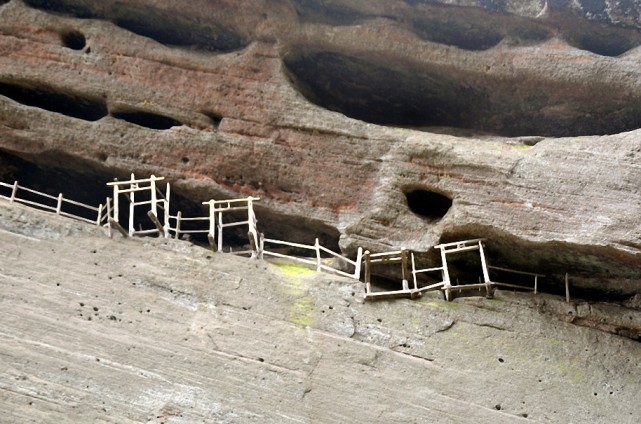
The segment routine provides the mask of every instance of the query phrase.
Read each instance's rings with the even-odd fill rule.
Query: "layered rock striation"
[[[64,1],[12,0],[0,5],[0,145],[3,180],[24,179],[55,192],[71,186],[81,200],[101,201],[108,193],[100,182],[132,173],[166,175],[183,206],[195,209],[202,200],[250,194],[262,197],[258,225],[270,236],[306,242],[318,237],[352,255],[358,246],[377,251],[404,246],[424,253],[438,243],[469,237],[488,237],[488,257],[495,264],[548,274],[545,290],[555,291],[567,271],[579,293],[625,297],[637,294],[641,278],[639,207],[641,102],[639,4],[620,1],[349,1],[283,0],[272,2],[200,0],[178,5],[169,1]]]

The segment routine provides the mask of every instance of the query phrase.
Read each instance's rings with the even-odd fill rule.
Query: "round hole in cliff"
[[[86,40],[85,36],[81,32],[74,30],[70,30],[64,32],[60,35],[63,45],[68,48],[75,50],[82,50],[86,45]]]
[[[641,94],[632,92],[625,84],[613,84],[604,79],[560,81],[544,76],[507,76],[501,73],[460,69],[453,71],[452,64],[444,65],[422,62],[406,57],[400,58],[393,52],[380,52],[375,55],[343,53],[299,46],[290,50],[284,57],[285,65],[294,87],[312,103],[355,119],[375,124],[459,135],[463,133],[500,135],[509,137],[526,136],[543,136],[554,137],[614,134],[641,128]]]
[[[416,189],[405,193],[408,206],[411,211],[418,215],[434,220],[443,218],[452,206],[452,199],[442,194],[430,191],[420,189]]]

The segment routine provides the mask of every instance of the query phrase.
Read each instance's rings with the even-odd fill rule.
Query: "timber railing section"
[[[69,218],[100,226],[107,216],[106,211],[107,202],[96,207],[68,199],[61,193],[55,196],[44,193],[19,185],[17,180],[12,184],[0,182],[0,187],[9,189],[10,193],[8,196],[0,193],[0,198],[6,199],[11,203],[16,202],[54,213],[59,216],[63,216]],[[87,211],[86,216],[96,215],[96,219],[91,219],[65,210],[71,204],[79,210]],[[22,192],[30,194],[30,199],[26,199],[20,196]]]
[[[258,256],[261,260],[265,255],[292,260],[314,266],[318,272],[323,271],[331,272],[349,278],[360,279],[363,252],[362,248],[358,248],[356,261],[348,258],[320,245],[318,237],[313,245],[307,245],[299,243],[295,243],[279,240],[264,238],[264,234],[260,234]],[[283,246],[287,249],[292,248],[306,250],[313,252],[314,256],[307,257],[290,255],[283,253],[277,252],[274,246]],[[338,267],[342,264],[352,268],[353,272],[347,272]],[[265,248],[265,244],[273,246],[269,250]],[[328,259],[337,265],[332,265],[327,262]]]

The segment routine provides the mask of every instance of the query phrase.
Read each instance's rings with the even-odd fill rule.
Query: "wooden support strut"
[[[157,217],[152,210],[151,210],[147,212],[147,214],[151,221],[153,222],[157,229],[159,233],[159,235],[163,235],[164,233],[164,229],[162,225]]]
[[[120,232],[122,236],[126,238],[130,236],[129,235],[128,233],[115,219],[111,218],[109,220],[110,225]]]

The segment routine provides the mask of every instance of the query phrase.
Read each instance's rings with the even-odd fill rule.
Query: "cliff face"
[[[0,175],[4,180],[21,179],[59,191],[60,182],[74,180],[78,196],[98,201],[106,194],[100,182],[131,173],[166,175],[186,206],[206,199],[250,194],[262,197],[258,226],[270,236],[298,241],[320,238],[352,254],[359,245],[376,251],[403,246],[423,252],[436,243],[467,237],[488,237],[488,255],[494,264],[546,273],[550,291],[567,271],[576,287],[626,296],[636,293],[641,283],[641,229],[638,224],[640,166],[641,90],[639,1],[315,1],[193,1],[179,6],[170,1],[12,1],[0,5]],[[37,179],[37,169],[51,171],[57,178]]]

